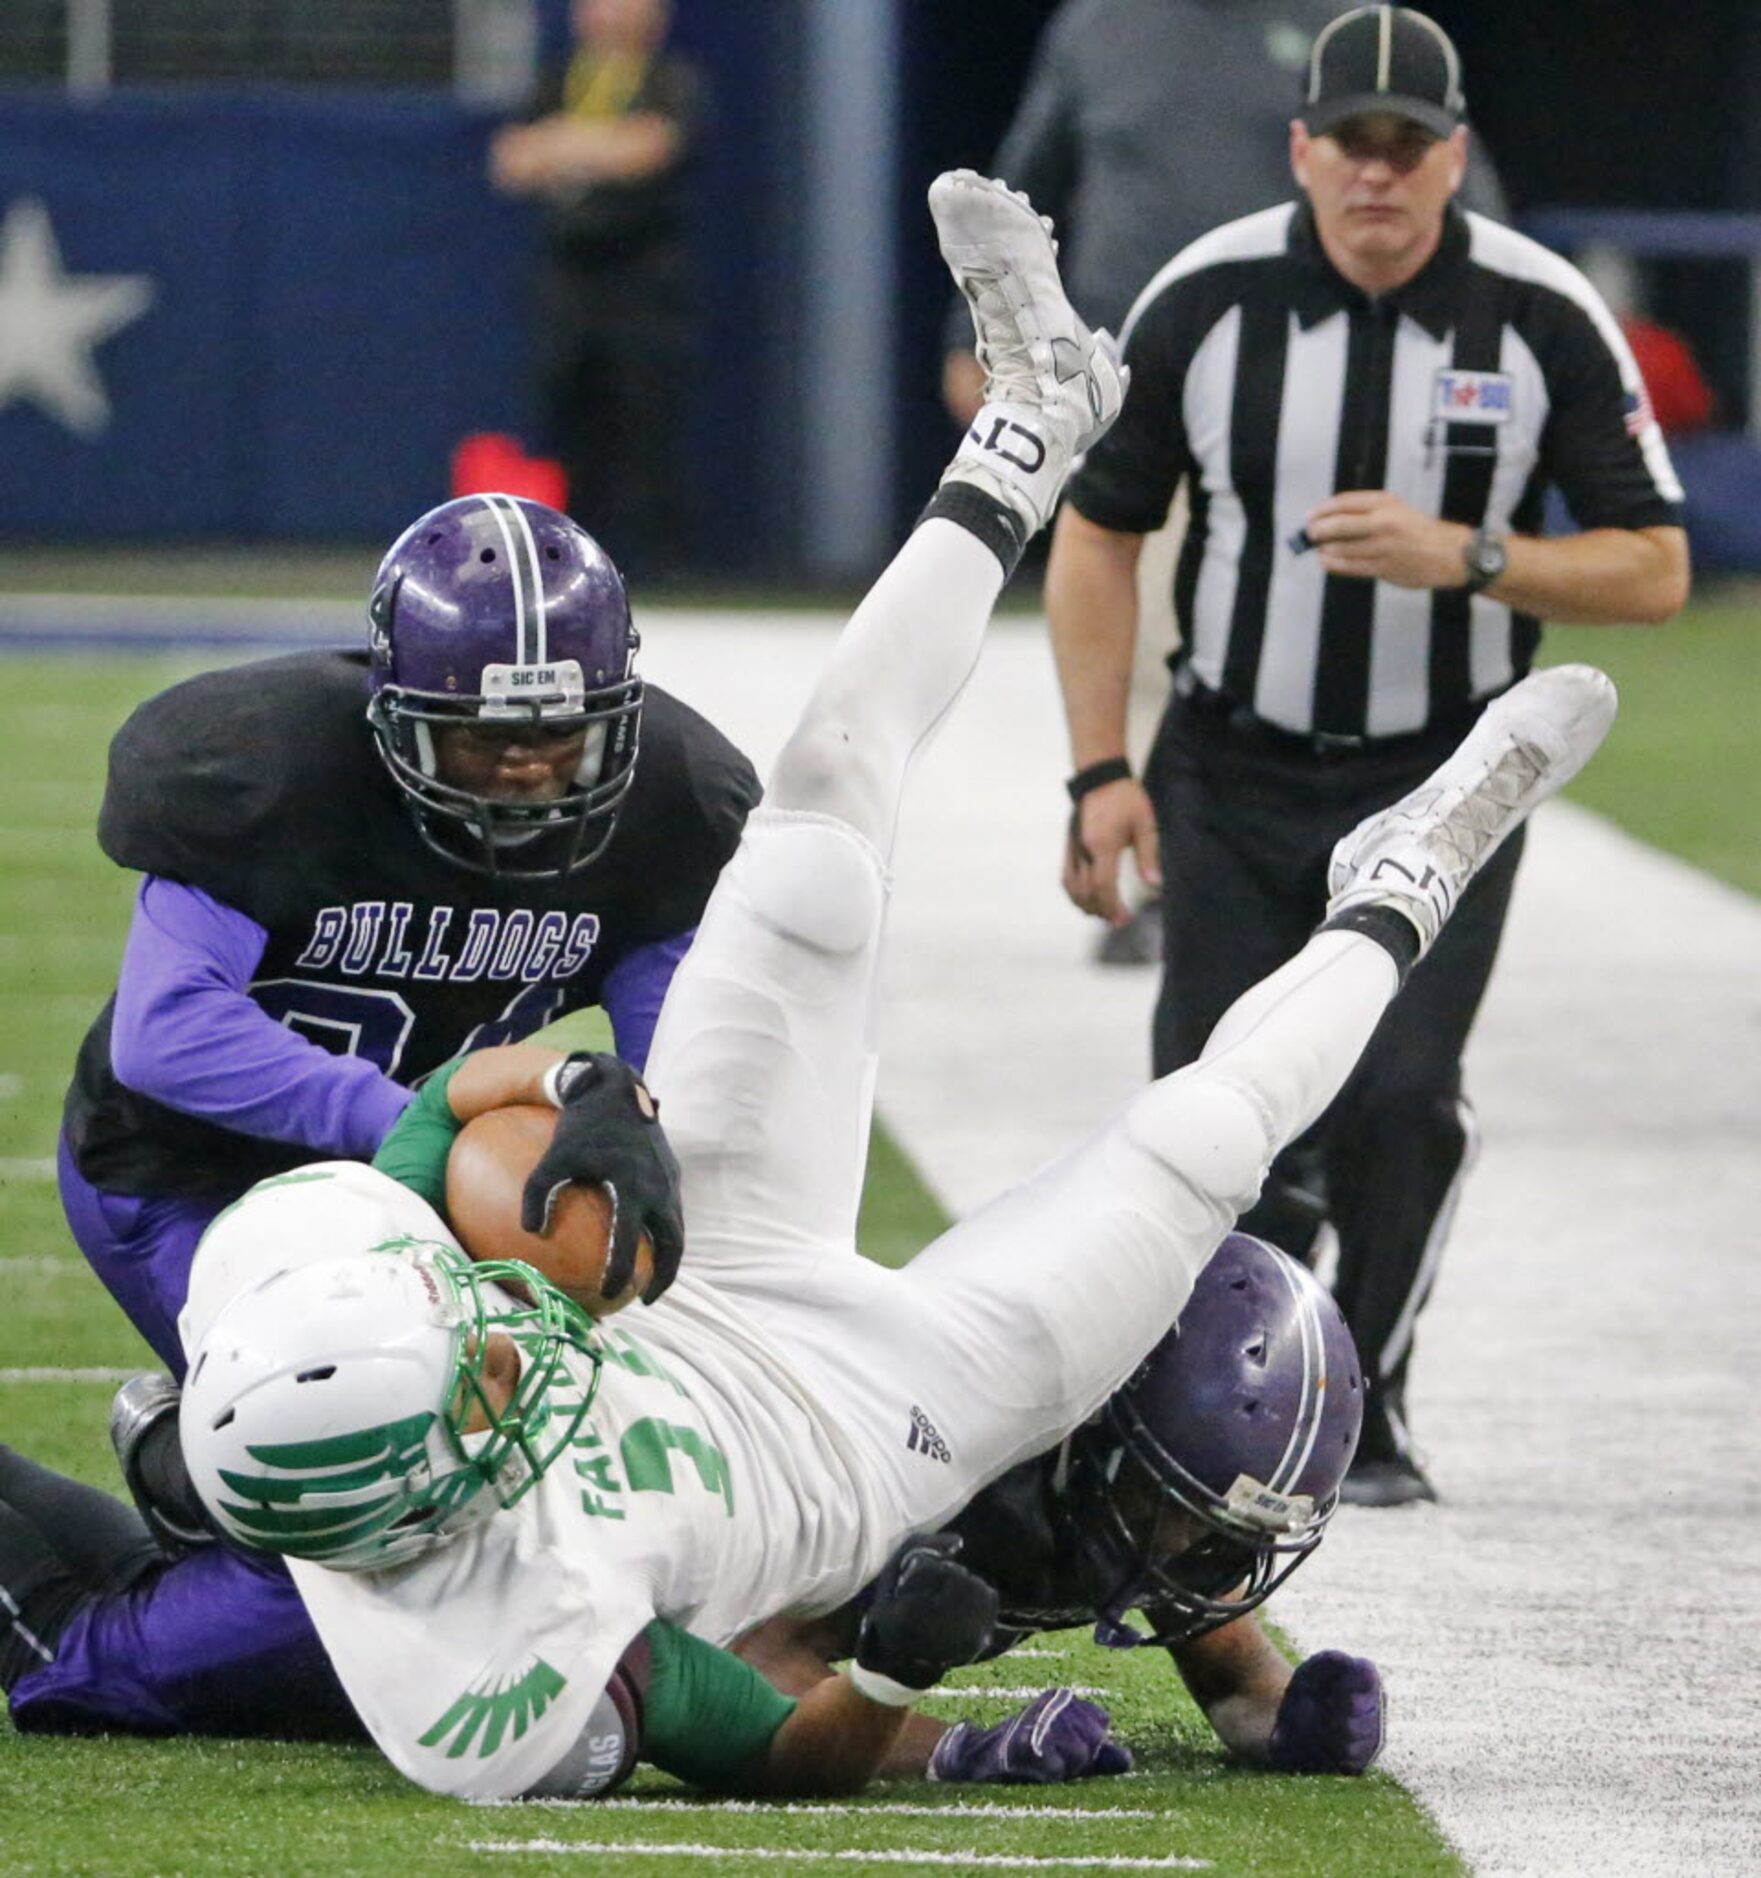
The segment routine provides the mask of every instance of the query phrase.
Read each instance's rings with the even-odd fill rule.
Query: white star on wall
[[[76,435],[90,439],[105,430],[111,419],[111,405],[92,355],[99,344],[142,315],[154,299],[154,284],[148,276],[68,275],[46,207],[36,198],[20,198],[11,205],[0,228],[0,411],[16,399],[28,399]]]

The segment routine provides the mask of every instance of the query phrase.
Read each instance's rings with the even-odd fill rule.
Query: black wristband
[[[1065,787],[1073,804],[1079,803],[1089,793],[1118,781],[1132,779],[1132,770],[1129,761],[1123,756],[1099,760],[1079,770],[1067,780]]]

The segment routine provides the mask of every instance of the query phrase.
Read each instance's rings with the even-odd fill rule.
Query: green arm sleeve
[[[460,1057],[434,1071],[382,1142],[372,1164],[418,1194],[445,1217],[444,1195],[447,1154],[462,1125],[452,1112],[447,1097],[451,1080],[467,1059]],[[611,1050],[609,1024],[600,1010],[573,1012],[538,1031],[528,1040],[566,1053],[583,1049]]]
[[[414,1191],[445,1217],[444,1195],[447,1158],[452,1142],[462,1126],[451,1110],[446,1094],[451,1081],[463,1062],[463,1057],[438,1069],[430,1076],[381,1143],[372,1165]]]
[[[666,1620],[655,1620],[643,1632],[651,1651],[651,1675],[644,1705],[642,1759],[694,1785],[725,1789],[746,1785],[777,1731],[798,1704],[778,1692],[759,1672],[729,1652],[695,1638]]]

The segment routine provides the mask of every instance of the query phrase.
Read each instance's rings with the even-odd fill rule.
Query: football
[[[639,1634],[622,1656],[610,1679],[602,1703],[609,1703],[617,1723],[605,1732],[618,1738],[616,1767],[600,1792],[610,1792],[628,1779],[640,1757],[647,1691],[651,1673],[651,1651],[646,1637]]]
[[[445,1203],[454,1234],[474,1259],[518,1259],[534,1266],[591,1314],[604,1317],[639,1297],[653,1277],[653,1248],[645,1233],[638,1244],[634,1281],[614,1298],[600,1296],[610,1229],[610,1201],[602,1188],[571,1182],[557,1197],[548,1236],[527,1233],[519,1224],[524,1183],[550,1143],[559,1112],[545,1105],[523,1104],[488,1111],[464,1125],[452,1146],[447,1167]]]

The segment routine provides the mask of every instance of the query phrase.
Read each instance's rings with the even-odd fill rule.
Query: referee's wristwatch
[[[1505,575],[1508,564],[1508,550],[1505,541],[1485,528],[1480,528],[1463,549],[1463,561],[1466,572],[1465,586],[1468,594],[1478,594]]]

